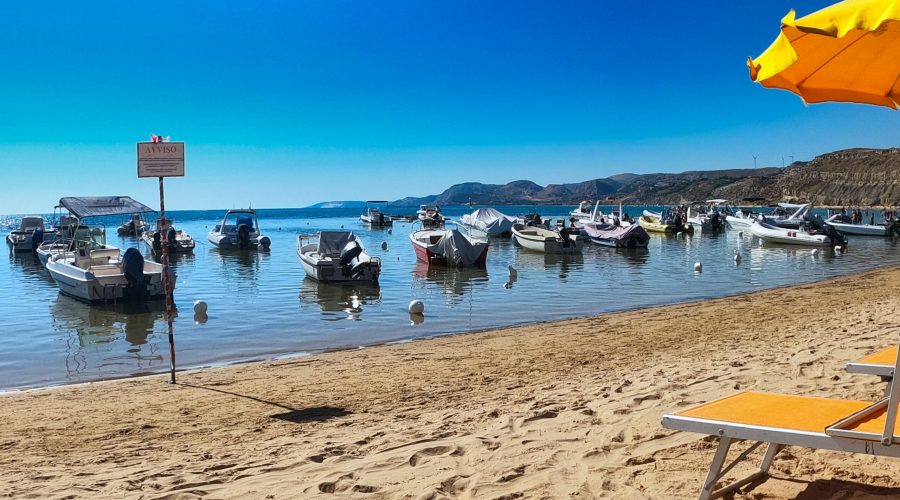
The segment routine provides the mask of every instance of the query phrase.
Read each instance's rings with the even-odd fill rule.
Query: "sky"
[[[900,145],[896,111],[854,104],[805,104],[795,95],[750,82],[745,58],[758,55],[776,38],[782,17],[793,7],[803,16],[833,2],[807,0],[736,2],[486,1],[322,1],[61,2],[51,1],[6,4],[0,26],[0,213],[49,212],[61,196],[130,195],[154,207],[158,204],[157,182],[136,177],[135,144],[155,132],[186,143],[186,177],[166,180],[167,208],[300,207],[326,200],[394,199],[439,193],[456,182],[499,183],[525,178],[541,184],[575,182],[627,172],[640,173],[747,167],[776,166],[848,147],[890,147]]]

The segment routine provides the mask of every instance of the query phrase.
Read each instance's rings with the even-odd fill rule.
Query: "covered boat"
[[[425,228],[410,233],[410,239],[418,260],[424,262],[466,267],[485,267],[489,244],[485,241],[477,241],[454,229],[431,229]]]
[[[55,230],[45,228],[45,223],[43,217],[39,216],[27,216],[22,218],[18,229],[14,229],[7,235],[7,242],[13,252],[34,252],[45,241],[53,241],[56,237]]]
[[[564,227],[554,230],[536,226],[528,226],[521,224],[515,224],[512,229],[514,240],[522,247],[533,251],[554,254],[566,254],[581,253],[584,243],[589,239],[578,231]]]
[[[583,224],[583,231],[590,239],[593,242],[600,245],[619,248],[632,248],[647,247],[650,238],[646,231],[639,225],[634,225],[624,226],[611,224],[591,223]]]
[[[161,265],[144,259],[138,249],[130,248],[123,255],[119,249],[105,245],[105,229],[101,227],[89,228],[81,226],[81,221],[85,218],[133,213],[139,211],[141,204],[128,197],[107,197],[62,198],[59,203],[78,219],[77,228],[68,251],[49,254],[46,266],[48,271],[58,285],[60,293],[88,303],[140,302],[157,299],[164,299],[166,295]],[[173,289],[175,276],[171,275]]]
[[[221,223],[215,226],[208,234],[208,241],[218,248],[248,249],[268,251],[272,241],[267,236],[263,236],[260,230],[256,211],[252,209],[236,209],[227,211]]]
[[[790,229],[782,228],[757,220],[751,225],[750,230],[753,235],[768,243],[772,243],[796,245],[825,247],[846,246],[848,242],[846,238],[830,226],[826,226],[821,232],[811,232],[807,230],[805,225],[798,229]]]
[[[322,282],[346,282],[355,281],[377,283],[381,270],[381,260],[377,257],[372,257],[367,254],[362,243],[354,233],[347,231],[324,231],[316,235],[298,235],[298,256],[306,273],[310,278]]]
[[[460,223],[466,227],[471,232],[477,236],[482,237],[507,237],[511,235],[511,231],[515,218],[506,215],[493,208],[480,208],[475,210],[470,214],[464,214],[460,219]]]

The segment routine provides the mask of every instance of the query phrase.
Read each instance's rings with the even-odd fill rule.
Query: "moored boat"
[[[393,225],[393,219],[389,216],[383,213],[378,206],[369,206],[373,204],[384,204],[388,201],[378,200],[372,200],[365,203],[367,203],[365,212],[362,213],[360,217],[360,221],[373,227],[383,227]]]
[[[624,226],[611,224],[591,223],[583,224],[583,231],[589,237],[592,242],[604,246],[620,248],[634,248],[647,247],[650,238],[646,231],[639,225],[634,225]]]
[[[646,214],[649,211],[645,211],[644,215],[640,217],[638,222],[640,226],[648,232],[667,233],[673,234],[681,232],[689,233],[693,233],[693,226],[690,224],[685,224],[680,217],[668,218],[663,221],[658,217]],[[667,212],[663,212],[664,217]]]
[[[18,229],[11,230],[7,237],[7,242],[13,252],[34,252],[45,241],[51,241],[56,238],[56,234],[55,230],[45,228],[45,223],[43,217],[39,216],[26,216],[21,219]]]
[[[410,239],[418,260],[427,263],[432,263],[466,267],[485,267],[489,244],[485,241],[477,241],[454,229],[442,229],[425,228],[410,233]]]
[[[565,227],[555,230],[534,226],[527,226],[523,224],[514,224],[512,230],[514,240],[522,247],[533,251],[554,254],[564,254],[581,253],[584,243],[588,238],[577,231],[573,231]]]
[[[127,220],[123,221],[121,225],[117,228],[117,233],[122,236],[127,236],[140,237],[144,232],[149,230],[150,227],[148,222],[143,217],[142,213],[133,213]]]
[[[460,219],[460,223],[476,236],[484,238],[497,237],[507,237],[511,235],[511,230],[514,223],[514,218],[506,215],[492,208],[480,208],[475,210],[470,214],[464,214]]]
[[[435,205],[421,205],[419,210],[417,212],[417,217],[424,227],[438,227],[444,225],[446,219],[442,214],[439,206]]]
[[[166,243],[169,255],[178,254],[184,254],[193,253],[195,246],[195,240],[186,231],[174,228],[174,221],[167,219],[166,226],[163,230],[166,236]],[[145,230],[141,237],[142,241],[150,248],[152,253],[155,258],[161,258],[163,249],[162,232],[158,230],[153,231],[149,230]]]
[[[899,229],[894,221],[885,222],[880,224],[854,224],[845,216],[839,213],[831,216],[825,220],[825,224],[834,228],[841,233],[852,235],[867,236],[877,236],[881,237],[890,236]]]
[[[221,223],[215,226],[208,234],[208,242],[219,248],[248,249],[268,251],[271,244],[269,237],[262,235],[260,230],[256,211],[252,209],[236,209],[227,211]]]
[[[807,230],[805,225],[798,229],[790,229],[782,228],[757,220],[751,225],[750,230],[753,235],[768,243],[823,247],[846,246],[848,242],[846,238],[830,226],[826,226],[824,230],[820,232],[811,232]]]
[[[324,231],[316,235],[299,235],[297,253],[305,272],[310,278],[322,282],[348,282],[353,281],[377,283],[381,270],[381,260],[377,257],[372,257],[367,254],[363,245],[356,235],[348,231]]]

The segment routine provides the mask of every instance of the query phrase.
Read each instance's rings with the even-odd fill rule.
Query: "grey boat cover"
[[[444,256],[447,260],[448,264],[469,266],[473,266],[483,252],[487,243],[474,243],[456,229],[446,231],[444,236],[436,243],[431,247],[433,252]]]
[[[343,249],[350,241],[357,241],[360,247],[364,249],[363,245],[353,233],[348,231],[322,231],[319,236],[317,251],[322,257],[331,257],[336,258],[340,256]]]
[[[593,223],[582,226],[586,234],[592,238],[602,239],[621,240],[631,237],[643,241],[649,241],[649,236],[643,228],[637,224],[633,224],[627,227],[618,226],[610,224],[603,224]]]
[[[156,211],[130,197],[124,196],[103,196],[101,197],[65,197],[60,199],[59,205],[65,208],[72,214],[79,218],[83,219],[89,217],[120,215],[139,213],[155,212]]]
[[[465,224],[476,228],[483,231],[489,235],[497,235],[510,232],[514,223],[514,219],[492,208],[480,208],[475,210],[470,214],[466,214],[461,217],[461,221]]]

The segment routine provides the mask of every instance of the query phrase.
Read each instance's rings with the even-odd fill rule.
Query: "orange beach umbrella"
[[[864,103],[889,107],[895,109],[900,108],[900,0],[846,0],[796,20],[793,9],[782,19],[781,33],[768,49],[755,59],[748,59],[751,79],[766,87],[784,89],[796,93],[808,104],[830,101]]]

